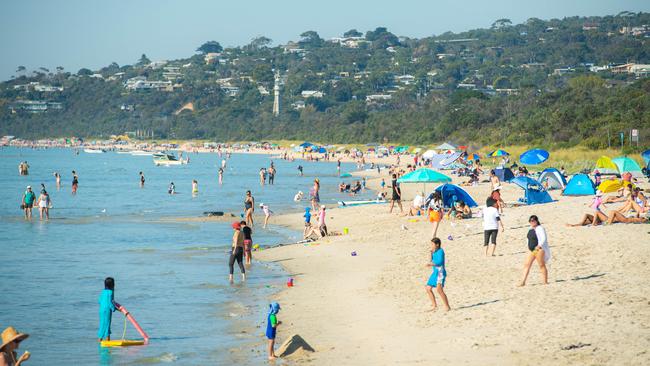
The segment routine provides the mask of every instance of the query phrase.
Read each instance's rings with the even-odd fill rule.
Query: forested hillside
[[[61,68],[30,71],[19,65],[14,78],[0,84],[0,133],[29,138],[70,136],[101,137],[139,130],[153,130],[157,138],[228,140],[306,139],[335,143],[379,142],[384,141],[422,144],[450,140],[482,144],[515,143],[568,146],[581,144],[592,148],[607,146],[609,137],[636,127],[643,137],[650,134],[650,14],[624,12],[615,16],[542,20],[534,18],[516,26],[506,19],[496,20],[490,29],[477,29],[457,34],[449,33],[418,39],[399,36],[382,27],[363,33],[353,29],[333,40],[324,40],[314,31],[303,32],[298,41],[273,47],[269,38],[260,37],[241,47],[223,49],[217,40],[199,46],[195,55],[185,59],[152,62],[145,55],[133,65],[112,64],[98,70],[82,69],[72,73]],[[274,86],[277,75],[281,95],[279,116],[273,114]],[[192,108],[180,109],[189,102]]]

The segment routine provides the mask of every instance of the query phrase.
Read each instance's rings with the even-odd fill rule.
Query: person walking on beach
[[[428,206],[428,219],[432,224],[432,238],[437,237],[437,232],[440,223],[444,216],[444,206],[441,193],[435,190],[429,197],[427,202],[425,202],[425,206]]]
[[[268,340],[268,359],[273,360],[277,357],[274,353],[274,347],[277,330],[277,326],[282,323],[277,319],[277,315],[280,310],[280,305],[276,302],[269,305],[269,312],[267,320],[266,336]]]
[[[246,191],[246,196],[244,201],[245,217],[248,226],[252,228],[254,224],[253,219],[253,215],[255,202],[250,190]]]
[[[498,212],[496,201],[491,197],[486,200],[486,207],[483,211],[484,242],[484,244],[486,251],[486,256],[490,255],[493,256],[496,248],[496,243],[499,226],[503,232],[504,226],[500,218],[499,211]],[[489,251],[490,247],[492,251]]]
[[[303,235],[303,239],[307,238],[308,233],[311,229],[311,216],[310,209],[309,207],[305,207],[305,212],[303,216],[305,218],[304,225]]]
[[[525,285],[531,267],[533,262],[535,261],[539,264],[543,284],[548,284],[548,271],[545,265],[551,260],[551,254],[545,229],[541,225],[539,219],[536,215],[532,215],[529,219],[530,229],[527,234],[529,253],[524,264],[524,267],[522,279],[519,285],[521,287]]]
[[[72,173],[73,177],[72,182],[72,194],[75,195],[76,195],[79,183],[77,174],[75,170],[73,170]]]
[[[233,235],[231,252],[229,260],[229,280],[231,283],[233,282],[234,266],[235,261],[237,261],[239,267],[242,275],[242,281],[245,281],[245,270],[243,262],[244,244],[244,236],[241,231],[241,224],[238,222],[234,222],[232,225],[234,231]]]
[[[319,192],[320,186],[320,182],[318,178],[317,177],[314,181],[314,185],[313,186],[310,190],[310,198],[313,211],[317,211],[316,210],[319,205],[320,201]]]
[[[241,231],[243,235],[244,243],[244,255],[246,264],[249,265],[251,264],[252,256],[252,229],[246,225],[246,221],[240,221]]]
[[[25,219],[31,220],[32,216],[32,208],[33,208],[36,197],[33,191],[31,186],[27,186],[22,198],[21,208],[22,207],[25,215]]]
[[[49,220],[49,208],[51,204],[51,201],[49,195],[46,190],[43,189],[41,192],[37,201],[37,205],[39,209],[39,214],[40,220],[43,220],[43,217],[45,214],[46,220]]]
[[[140,180],[140,187],[143,188],[145,183],[145,179],[144,175],[142,171],[139,172]]]
[[[392,190],[392,196],[391,200],[389,213],[392,213],[393,209],[395,203],[397,203],[400,209],[400,213],[403,213],[403,208],[401,202],[401,190],[397,181],[397,175],[393,173],[392,178],[391,186]]]
[[[496,173],[494,169],[493,168],[490,172],[490,179],[491,191],[493,191],[497,188],[495,187],[500,187],[500,180]]]
[[[445,310],[448,311],[450,310],[448,299],[444,291],[446,276],[447,275],[445,265],[445,255],[444,251],[441,247],[441,240],[436,237],[431,240],[430,262],[427,265],[427,267],[432,267],[433,271],[427,282],[425,289],[432,303],[432,311],[436,311],[438,306],[432,289],[435,288],[442,301]]]

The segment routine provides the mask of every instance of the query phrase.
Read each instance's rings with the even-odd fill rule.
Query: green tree
[[[199,47],[197,48],[196,52],[203,53],[201,54],[214,53],[218,53],[222,52],[223,48],[220,44],[219,42],[213,41],[207,41]]]
[[[359,37],[363,36],[363,33],[360,32],[355,29],[351,29],[343,34],[343,37]]]
[[[144,54],[142,54],[139,60],[136,65],[139,66],[145,66],[150,64],[151,62],[151,60]]]
[[[82,76],[88,76],[93,74],[93,72],[89,69],[85,68],[81,68],[77,73],[77,75]]]
[[[323,43],[324,42],[320,37],[317,32],[313,31],[307,31],[300,34],[301,40],[298,42],[304,46],[315,48],[316,47],[320,47]]]

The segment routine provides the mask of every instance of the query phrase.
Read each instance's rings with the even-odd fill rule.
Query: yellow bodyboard
[[[103,340],[105,341],[101,341],[101,346],[104,347],[118,347],[137,346],[144,345],[144,340],[109,340],[111,341]]]

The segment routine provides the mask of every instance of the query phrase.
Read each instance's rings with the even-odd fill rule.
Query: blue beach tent
[[[520,163],[528,165],[537,165],[542,163],[549,158],[549,152],[545,150],[539,149],[533,149],[520,154]]]
[[[514,174],[510,168],[504,167],[498,167],[493,170],[495,170],[495,174],[499,179],[500,181],[505,182],[510,182],[513,178],[514,180]]]
[[[455,201],[462,201],[470,207],[477,207],[477,204],[467,192],[458,186],[451,184],[443,184],[435,189],[436,192],[440,192],[441,194],[444,206],[448,208],[452,207]],[[432,197],[433,193],[429,197],[429,201]]]
[[[523,176],[520,176],[513,179],[512,183],[516,184],[523,189],[524,189],[525,193],[524,203],[528,205],[548,203],[553,201],[549,194],[539,182],[531,178]]]
[[[585,174],[575,174],[570,180],[563,191],[563,195],[570,196],[594,195],[596,191],[593,181]]]

